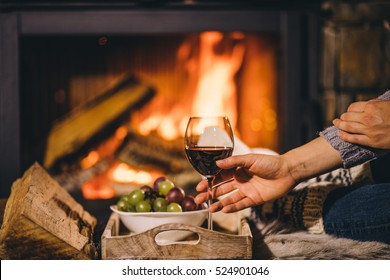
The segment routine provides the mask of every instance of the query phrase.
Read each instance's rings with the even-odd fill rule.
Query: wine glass
[[[206,177],[208,184],[208,206],[210,207],[213,197],[212,186],[212,182],[215,176],[222,170],[216,165],[216,161],[231,156],[234,148],[234,138],[231,126],[228,117],[224,116],[219,117],[190,117],[187,126],[184,139],[185,143],[185,149],[188,160],[197,172]],[[208,218],[208,229],[213,230],[212,216],[210,211],[209,213]]]

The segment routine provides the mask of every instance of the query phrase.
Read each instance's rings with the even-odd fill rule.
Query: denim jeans
[[[390,244],[390,183],[378,184],[340,188],[333,191],[329,194],[324,204],[323,214],[324,228],[326,233],[340,237],[363,241],[378,241]]]

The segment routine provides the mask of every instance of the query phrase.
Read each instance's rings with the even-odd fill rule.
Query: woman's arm
[[[289,168],[290,172],[297,183],[338,168],[342,166],[342,160],[339,153],[322,137],[318,137],[310,142],[286,153],[281,156],[283,158],[289,163]]]
[[[339,155],[325,139],[320,137],[312,141],[287,153],[280,156],[276,156],[257,154],[250,154],[238,156],[233,156],[217,162],[217,165],[223,169],[216,179],[214,183],[221,182],[230,178],[235,179],[232,181],[217,187],[213,196],[218,197],[229,193],[231,194],[212,204],[209,210],[213,212],[221,210],[224,212],[233,212],[277,199],[285,194],[301,181],[336,168],[343,164]],[[202,192],[196,196],[195,201],[199,203],[207,201],[208,197],[206,180],[198,183],[197,191]]]
[[[343,160],[344,167],[348,168],[379,157],[387,153],[390,148],[390,100],[390,91],[387,91],[386,93],[378,97],[378,99],[365,102],[357,102],[350,105],[347,112],[342,115],[340,119],[336,119],[333,126],[321,132],[320,135],[326,139],[340,154]]]

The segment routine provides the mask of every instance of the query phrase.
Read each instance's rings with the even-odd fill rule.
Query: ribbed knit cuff
[[[341,140],[338,135],[340,131],[337,127],[332,126],[319,133],[319,135],[326,139],[331,146],[339,152],[341,157],[343,161],[344,168],[349,168],[363,163],[370,160],[375,159],[383,155],[389,151],[384,150],[371,148],[354,144]],[[383,94],[376,99],[382,100],[390,100],[390,91],[388,91]]]
[[[343,161],[344,168],[349,168],[361,164],[365,162],[376,158],[380,155],[385,153],[385,151],[381,151],[378,149],[369,149],[369,148],[353,144],[343,141],[339,138],[338,134],[340,130],[336,127],[332,126],[321,132],[320,131],[320,136],[326,139],[331,146],[339,152],[341,157]]]

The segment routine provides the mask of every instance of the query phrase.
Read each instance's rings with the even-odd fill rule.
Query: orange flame
[[[83,169],[87,169],[93,166],[98,162],[100,157],[98,152],[94,150],[91,150],[86,157],[82,159],[80,164]]]
[[[108,199],[114,197],[116,194],[114,188],[106,182],[104,176],[98,176],[93,179],[87,182],[83,183],[81,188],[82,192],[84,198],[89,199]]]
[[[233,128],[236,126],[237,116],[236,86],[234,79],[236,74],[241,66],[245,49],[244,44],[226,44],[226,41],[240,40],[245,36],[241,33],[234,33],[227,35],[220,32],[202,32],[199,38],[200,43],[198,56],[194,57],[190,57],[190,51],[192,47],[192,42],[184,42],[179,48],[177,54],[179,60],[185,60],[186,68],[190,78],[194,80],[188,82],[196,85],[193,93],[188,98],[190,106],[189,110],[182,104],[180,104],[170,110],[169,114],[154,114],[140,122],[139,127],[139,132],[143,135],[148,135],[154,130],[162,137],[167,140],[172,140],[184,135],[186,125],[189,116],[228,116]]]
[[[163,173],[158,171],[149,171],[132,168],[124,162],[116,162],[105,173],[95,177],[91,180],[82,184],[82,190],[83,196],[87,199],[107,199],[131,192],[131,191],[144,185],[152,186],[153,183],[158,177],[163,176]]]
[[[102,159],[112,156],[125,138],[128,132],[127,128],[121,125],[115,132],[114,136],[108,139],[97,147],[96,150],[91,150],[85,158],[80,161],[80,165],[82,169],[88,169],[92,167]],[[106,174],[102,174],[82,184],[81,188],[84,198],[89,199],[108,199],[114,197],[117,193],[117,192],[108,179]]]
[[[96,164],[100,159],[107,157],[112,156],[123,141],[126,136],[128,132],[127,128],[124,126],[120,126],[115,132],[114,136],[110,138],[100,145],[99,145],[97,149],[95,150],[90,151],[86,157],[81,160],[80,165],[82,169],[86,169],[90,168]]]
[[[151,174],[145,171],[141,170],[137,170],[132,168],[125,163],[119,163],[115,165],[114,165],[109,172],[110,176],[111,179],[116,182],[121,183],[132,183],[140,185],[145,185],[150,184],[153,182],[153,178]]]
[[[237,116],[237,111],[236,88],[234,78],[242,63],[245,49],[243,45],[238,44],[224,52],[216,53],[215,49],[221,44],[225,37],[221,32],[205,32],[200,35],[201,46],[200,51],[199,80],[195,94],[196,98],[193,103],[192,110],[192,115],[205,116],[228,116],[233,127],[235,127]]]

